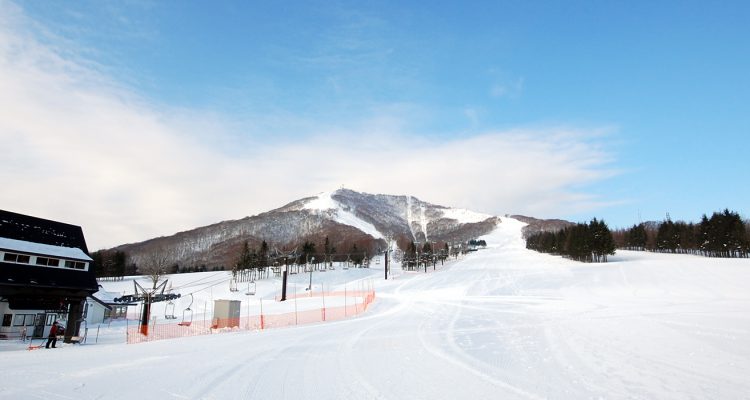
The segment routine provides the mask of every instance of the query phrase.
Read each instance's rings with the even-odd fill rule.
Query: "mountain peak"
[[[435,205],[407,195],[368,194],[342,188],[293,201],[280,208],[239,220],[227,221],[167,237],[119,247],[136,259],[143,257],[154,251],[168,251],[172,263],[179,265],[215,265],[232,266],[238,251],[246,241],[255,248],[262,241],[277,247],[296,247],[307,241],[320,244],[327,238],[339,249],[348,250],[355,242],[358,248],[371,252],[384,245],[386,239],[393,239],[400,243],[414,242],[463,242],[491,232],[500,221],[497,217],[467,210]]]

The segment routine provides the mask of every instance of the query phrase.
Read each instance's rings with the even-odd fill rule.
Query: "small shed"
[[[239,327],[240,325],[241,302],[238,300],[215,300],[214,305],[213,328],[228,328]]]
[[[85,308],[85,319],[87,326],[111,322],[112,320],[125,319],[127,316],[127,310],[128,306],[132,306],[136,303],[129,303],[115,302],[114,299],[122,295],[116,292],[108,292],[101,289],[88,298]]]

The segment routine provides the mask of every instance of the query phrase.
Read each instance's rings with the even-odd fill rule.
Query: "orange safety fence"
[[[323,307],[276,314],[259,314],[236,318],[205,320],[194,320],[189,322],[175,323],[155,323],[147,325],[136,325],[127,327],[127,343],[129,344],[184,337],[239,331],[252,331],[340,320],[358,315],[366,311],[375,298],[374,288],[364,291],[318,292],[314,295],[307,294],[296,298],[313,297],[318,297],[334,299],[344,297],[345,306],[326,306],[323,301]],[[346,302],[352,300],[352,305]]]

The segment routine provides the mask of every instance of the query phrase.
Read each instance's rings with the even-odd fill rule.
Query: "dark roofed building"
[[[78,334],[85,299],[98,290],[92,259],[88,255],[88,250],[81,227],[63,223],[0,210],[0,311],[3,315],[2,332],[27,332],[28,327],[33,327],[35,335],[40,336],[58,315],[67,320],[66,339]]]

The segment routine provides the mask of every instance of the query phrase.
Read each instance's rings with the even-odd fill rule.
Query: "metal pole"
[[[282,296],[280,301],[284,301],[286,300],[287,282],[287,271],[288,267],[284,266],[282,282]]]
[[[388,278],[388,255],[389,251],[388,247],[385,251],[385,265],[384,263],[385,269],[385,280],[389,279]]]
[[[150,317],[150,313],[151,301],[150,293],[148,293],[145,298],[143,303],[143,307],[141,319],[141,328],[140,330],[142,334],[147,335],[149,330],[148,326]]]
[[[306,263],[310,273],[309,283],[308,290],[311,291],[312,291],[311,287],[312,281],[312,267],[309,266],[309,263]],[[314,256],[312,259],[314,263]]]

